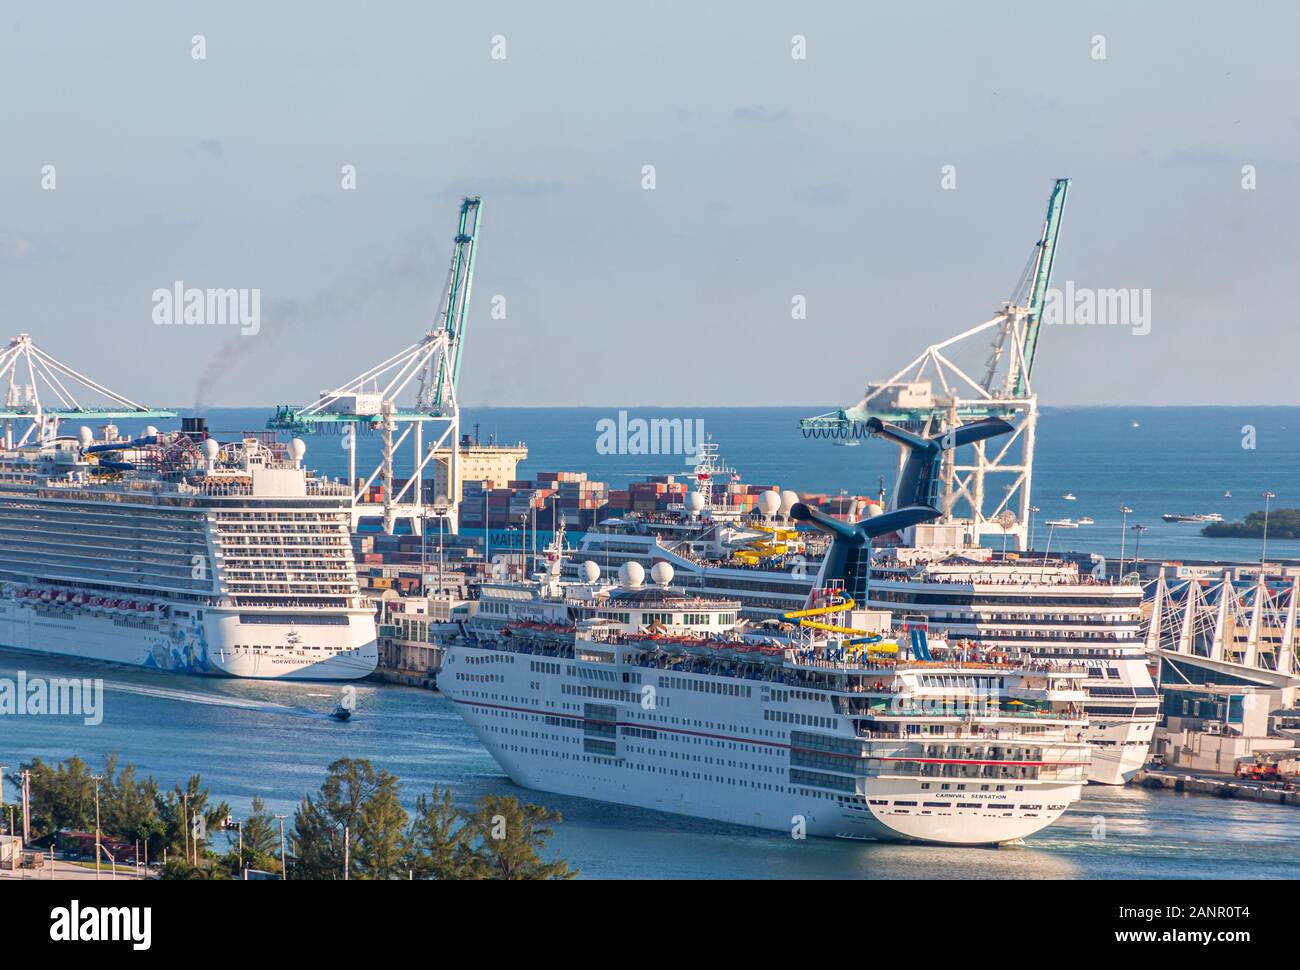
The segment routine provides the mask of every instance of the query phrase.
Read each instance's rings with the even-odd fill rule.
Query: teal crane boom
[[[1039,243],[1029,297],[1029,314],[1025,328],[1022,347],[1023,365],[1018,372],[1015,389],[1016,397],[1024,396],[1028,390],[1036,349],[1043,310],[1050,282],[1062,217],[1071,179],[1063,178],[1055,181],[1049,200],[1041,238]]]
[[[478,197],[466,197],[461,203],[458,224],[441,315],[441,327],[447,334],[447,353],[440,362],[438,378],[433,388],[432,400],[421,402],[422,409],[439,412],[450,403],[449,399],[458,389],[459,377],[471,295],[482,200]],[[446,393],[449,383],[451,394]]]

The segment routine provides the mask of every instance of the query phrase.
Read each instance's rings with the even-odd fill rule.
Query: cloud
[[[775,110],[762,105],[753,105],[734,108],[732,116],[733,120],[742,121],[765,122],[774,122],[787,120],[790,116],[789,111],[785,109]]]
[[[1233,163],[1233,159],[1225,153],[1206,149],[1196,146],[1178,149],[1166,155],[1162,163],[1167,167],[1188,168],[1218,167]]]
[[[207,155],[213,158],[221,158],[224,153],[223,145],[220,140],[213,138],[200,140],[196,145],[195,149],[198,153]]]
[[[9,262],[21,260],[31,255],[35,249],[34,244],[26,238],[13,234],[0,232],[0,262]]]
[[[558,180],[523,180],[506,177],[491,177],[480,179],[458,181],[447,186],[434,197],[459,198],[467,196],[502,197],[510,196],[519,197],[535,197],[554,194],[564,191],[565,183]]]
[[[803,204],[820,205],[840,204],[847,201],[851,194],[848,186],[842,183],[828,182],[796,187],[791,191],[792,198],[795,202]]]

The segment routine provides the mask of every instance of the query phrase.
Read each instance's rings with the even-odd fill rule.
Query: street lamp
[[[1029,550],[1032,550],[1034,535],[1034,514],[1042,510],[1039,507],[1031,505],[1028,510],[1029,512]]]
[[[1135,560],[1140,559],[1140,542],[1142,534],[1148,529],[1144,525],[1137,523],[1132,527],[1135,534]]]
[[[287,871],[285,855],[284,821],[287,815],[278,813],[275,817],[279,820],[280,826],[280,839],[282,872],[282,881],[287,881]]]
[[[1122,519],[1120,560],[1119,569],[1119,581],[1123,582],[1124,571],[1125,549],[1125,543],[1127,528],[1127,515],[1133,512],[1132,508],[1126,505],[1121,507]]]
[[[1277,496],[1271,491],[1266,491],[1262,494],[1265,500],[1265,512],[1263,532],[1261,552],[1261,579],[1264,573],[1266,558],[1266,552],[1269,510],[1269,506],[1270,500]]]
[[[93,775],[92,779],[95,783],[96,822],[95,841],[96,880],[99,881],[100,877],[100,862],[101,846],[100,842],[101,838],[100,833],[100,789],[101,775]]]

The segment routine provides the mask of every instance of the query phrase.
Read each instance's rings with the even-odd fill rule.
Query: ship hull
[[[545,753],[518,752],[494,730],[496,718],[472,704],[457,703],[457,709],[511,781],[523,788],[658,811],[801,836],[968,846],[990,846],[1021,841],[1053,823],[1081,794],[1081,784],[1043,784],[1032,789],[1037,811],[1024,811],[1009,793],[962,793],[941,796],[932,790],[922,790],[915,780],[883,777],[870,782],[865,792],[868,805],[754,789],[741,790],[729,779],[713,782],[677,777],[669,785],[644,766],[582,763],[557,750]],[[511,719],[529,719],[517,711]],[[887,806],[872,805],[870,801],[889,802]],[[957,807],[960,802],[978,807]]]
[[[259,679],[328,680],[355,680],[369,675],[377,665],[377,639],[373,617],[365,611],[350,611],[345,622],[322,626],[275,622],[241,623],[237,612],[208,609],[204,619],[168,618],[66,606],[33,605],[0,598],[0,647],[26,652],[127,665],[179,673]]]
[[[1094,719],[1084,733],[1091,746],[1092,762],[1088,770],[1088,781],[1093,784],[1124,785],[1144,766],[1149,751],[1156,718],[1120,719],[1108,722],[1104,719]]]

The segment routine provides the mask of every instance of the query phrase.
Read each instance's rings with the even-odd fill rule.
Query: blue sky
[[[1296,404],[1295,214],[1300,211],[1300,111],[1293,42],[1300,17],[1290,4],[776,4],[90,3],[0,5],[0,84],[6,92],[0,147],[0,333],[28,332],[50,352],[139,401],[189,407],[206,372],[207,404],[303,402],[417,338],[435,312],[461,192],[483,195],[483,226],[461,395],[471,405],[833,405],[855,402],[867,378],[887,376],[931,342],[989,318],[1016,282],[1037,234],[1052,178],[1074,178],[1056,267],[1058,282],[1151,290],[1151,332],[1141,338],[1121,327],[1051,328],[1041,341],[1035,385],[1046,404]],[[264,321],[259,335],[240,339],[224,328],[155,327],[150,294],[178,279],[193,287],[260,287]],[[357,190],[340,189],[341,166],[356,165]],[[790,319],[793,296],[807,297],[807,320]],[[791,59],[793,35],[807,37],[807,60]],[[1242,165],[1256,166],[1257,189],[1242,189]],[[506,297],[506,320],[488,314],[494,294]],[[191,58],[191,37],[204,35],[207,60]],[[43,165],[55,165],[57,189],[41,188]],[[944,165],[956,167],[956,190],[940,188]],[[642,166],[655,165],[656,189],[642,189]],[[491,58],[493,36],[506,37],[506,59]],[[1106,60],[1093,58],[1094,36],[1105,36]]]

